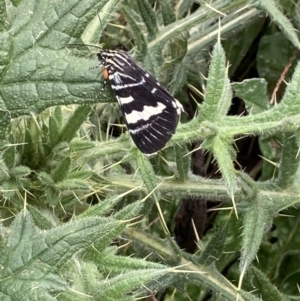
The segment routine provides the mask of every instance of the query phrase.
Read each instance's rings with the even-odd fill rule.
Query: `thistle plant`
[[[257,68],[262,76],[237,82],[230,81],[255,38],[267,13],[276,28],[276,53],[298,47],[299,6],[285,8],[286,12],[272,1],[213,1],[131,0],[49,1],[25,0],[8,2],[1,0],[1,12],[0,145],[1,213],[0,300],[149,300],[150,296],[170,300],[290,300],[297,295],[297,272],[291,262],[297,262],[299,213],[294,209],[299,203],[298,167],[299,163],[300,66],[295,55],[288,77],[276,102],[271,98],[267,80],[277,54],[266,55],[268,35],[260,44]],[[175,96],[186,109],[175,134],[164,150],[150,159],[137,149],[126,130],[112,90],[104,84],[95,48],[88,44],[110,49],[123,48]],[[219,212],[209,231],[197,241],[194,255],[179,247],[174,239],[173,223],[180,201],[187,198],[191,204],[199,199],[219,204]],[[260,176],[254,176],[236,164],[238,155],[236,141],[242,137],[258,137],[261,156]],[[193,155],[200,149],[210,155],[217,167],[220,178],[199,176],[193,172]],[[242,99],[246,113],[241,116],[229,114],[234,96]],[[274,224],[277,228],[278,245],[272,245],[269,240]],[[280,213],[293,214],[294,218],[279,219]],[[273,140],[280,146],[275,150],[270,145]],[[240,33],[238,44],[233,42]]]

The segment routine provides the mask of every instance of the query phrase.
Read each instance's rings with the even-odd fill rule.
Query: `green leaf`
[[[101,300],[116,300],[124,295],[124,291],[129,291],[137,288],[153,279],[159,280],[160,277],[166,274],[166,268],[154,269],[149,268],[144,270],[137,270],[127,273],[123,275],[122,274],[111,279],[103,281],[100,285],[98,293]]]
[[[81,151],[93,149],[97,147],[97,143],[96,142],[88,141],[76,138],[69,143],[70,149],[73,152],[79,152]]]
[[[83,180],[84,179],[88,179],[92,177],[93,173],[91,170],[80,170],[78,171],[70,171],[72,172],[68,173],[67,178],[70,179],[79,179]]]
[[[63,191],[71,193],[71,194],[75,192],[73,191],[79,191],[87,193],[90,192],[90,187],[87,181],[80,179],[66,179],[62,181],[57,183],[56,182],[55,188],[61,191]]]
[[[71,165],[71,159],[70,157],[66,157],[61,161],[52,173],[51,175],[54,182],[56,183],[61,181],[65,179],[67,176],[69,172]]]
[[[247,174],[245,172],[239,171],[238,174],[239,183],[242,185],[240,185],[241,193],[242,193],[244,198],[251,198],[255,199],[257,196],[259,191],[259,187],[257,183]],[[240,203],[241,205],[244,203]]]
[[[8,28],[7,20],[6,3],[4,0],[1,0],[0,3],[0,31],[4,31],[3,30]]]
[[[234,91],[236,96],[244,100],[246,105],[247,112],[250,114],[256,114],[268,110],[270,107],[269,101],[267,95],[267,84],[265,79],[260,79],[256,78],[254,79],[247,79],[240,83],[232,83],[231,85]]]
[[[198,118],[200,121],[205,120],[214,121],[218,121],[227,114],[227,112],[231,104],[232,93],[227,73],[225,54],[219,41],[215,46],[212,54],[212,58],[209,69],[209,74],[208,76],[204,103],[201,109],[201,114],[199,114]]]
[[[13,167],[10,171],[10,176],[13,177],[20,177],[18,178],[24,177],[22,178],[29,176],[32,171],[26,166],[19,165],[15,167]]]
[[[159,34],[157,34],[155,39],[151,41],[150,42],[148,46],[148,52],[155,52],[162,49],[166,43],[174,38],[176,38],[179,34],[187,31],[198,24],[202,21],[203,22],[207,17],[207,9],[205,6],[205,8],[198,10],[184,18],[176,22],[176,26],[172,23],[161,30],[160,30]]]
[[[155,37],[158,30],[156,15],[152,9],[152,8],[148,1],[146,0],[137,0],[138,7],[141,15],[147,28],[149,35],[149,40],[153,39]]]
[[[193,2],[193,0],[185,0],[187,1],[178,2],[176,6],[175,14],[178,15],[179,18],[183,18],[182,17],[190,12],[190,7]]]
[[[149,160],[144,154],[137,150],[136,149],[136,154],[137,166],[142,179],[144,184],[146,187],[148,193],[152,193],[154,197],[155,201],[160,199],[160,194],[156,191],[157,185],[156,177],[152,166]]]
[[[10,123],[11,117],[9,112],[4,108],[2,104],[0,106],[0,148],[1,150],[4,146],[9,132],[10,127]],[[0,98],[0,102],[1,104],[1,100]]]
[[[0,274],[0,291],[3,295],[10,296],[11,300],[52,300],[49,296],[67,290],[68,286],[60,274],[61,267],[77,252],[86,250],[90,247],[92,242],[97,242],[102,235],[112,232],[120,223],[110,218],[86,218],[82,220],[68,223],[63,226],[47,231],[41,231],[36,229],[28,212],[21,212],[15,219],[11,226],[10,230],[6,232],[7,238],[7,242],[1,250],[1,255],[0,262],[3,267]],[[32,283],[39,283],[32,290]]]
[[[66,45],[74,38],[79,39],[85,26],[92,18],[105,2],[93,0],[84,3],[78,0],[66,2],[61,0],[54,2],[25,0],[14,10],[10,10],[8,18],[11,22],[12,31],[0,33],[2,43],[0,51],[7,53],[1,57],[2,62],[1,93],[0,100],[2,111],[11,113],[12,118],[33,112],[37,113],[50,106],[61,104],[77,103],[81,104],[105,101],[105,94],[99,99],[101,85],[98,78],[99,70],[89,68],[95,66],[95,61],[79,57],[72,56],[72,51],[66,49]],[[1,118],[2,122],[7,119]]]
[[[188,173],[190,169],[190,155],[186,155],[188,154],[188,150],[186,146],[183,146],[175,145],[175,152],[177,169],[178,173],[178,177],[181,182],[183,182],[188,179]]]
[[[215,263],[221,256],[223,252],[225,246],[226,236],[227,238],[228,227],[227,220],[226,222],[221,228],[216,231],[214,235],[209,242],[202,253],[201,253],[198,263],[207,266],[209,266]]]
[[[135,44],[137,47],[138,53],[137,57],[143,57],[146,55],[147,51],[147,43],[144,34],[143,34],[141,26],[139,26],[135,19],[131,16],[133,15],[129,7],[125,6],[122,9],[122,11],[128,23],[132,30],[132,32],[131,30],[135,43]]]
[[[242,118],[238,117],[228,117],[222,121],[222,126],[218,128],[219,133],[227,136],[238,135],[242,133],[266,133],[271,131],[274,132],[279,130],[282,132],[298,129],[300,125],[299,123],[300,101],[300,95],[298,92],[300,88],[300,63],[298,63],[290,83],[287,87],[284,95],[280,103],[276,105],[271,109],[262,113],[248,116]]]
[[[274,23],[278,25],[282,31],[294,45],[295,47],[299,48],[300,43],[295,29],[292,24],[289,20],[280,10],[277,6],[278,6],[278,4],[271,0],[263,0],[255,1],[257,0],[252,0],[251,3],[252,4],[257,7],[260,8],[266,12],[272,18]]]
[[[276,94],[279,99],[283,93],[286,86],[284,80],[279,86],[278,84],[284,72],[284,79],[289,80],[293,72],[300,57],[300,55],[295,52],[295,47],[287,38],[282,32],[276,32],[271,34],[263,36],[260,40],[259,45],[257,56],[257,70],[260,77],[264,78],[268,83],[268,91],[271,95],[276,88]],[[288,63],[291,63],[291,66],[284,71]],[[285,48],[280,46],[285,45]],[[292,61],[293,55],[295,57]]]
[[[119,223],[117,226],[111,229],[104,234],[104,232],[98,239],[94,244],[94,248],[85,253],[85,259],[92,260],[98,260],[99,253],[103,251],[111,241],[117,237],[126,227],[128,222],[129,221],[136,217],[136,216],[140,211],[143,206],[138,200],[137,202],[131,204],[127,206],[120,211],[119,211],[117,217],[116,215],[116,219],[118,219]],[[93,211],[89,213],[95,214],[96,212],[97,211]],[[81,217],[80,220],[82,220],[83,219]],[[86,219],[84,218],[83,218],[84,221]]]
[[[255,295],[257,295],[262,299],[260,300],[269,301],[286,301],[291,300],[287,297],[286,297],[279,292],[275,285],[273,285],[268,277],[261,271],[257,268],[253,266],[251,266],[247,272],[245,282],[246,282],[247,290],[256,292],[255,293]]]
[[[109,22],[114,11],[118,6],[120,0],[103,0],[98,2],[100,7],[96,10],[98,11],[94,11],[93,18],[84,28],[84,30],[81,36],[82,41],[87,44],[98,44],[101,37],[106,27]],[[89,19],[86,20],[89,21]]]
[[[231,145],[230,139],[219,137],[221,136],[217,136],[212,138],[208,138],[203,142],[202,147],[212,151],[216,159],[223,178],[226,184],[228,193],[230,197],[234,197],[233,196],[237,189],[237,185],[236,172],[234,167],[233,162],[235,158],[235,151]]]
[[[61,131],[63,124],[63,115],[62,108],[58,106],[57,105],[54,109],[53,117],[55,120],[57,124],[59,132]]]
[[[298,142],[299,144],[299,139],[297,135],[293,132],[288,132],[283,134],[282,153],[278,176],[276,180],[276,184],[282,189],[286,189],[292,186],[292,185],[297,179],[295,176],[297,171],[299,167],[299,159],[300,161]]]
[[[13,168],[11,167],[15,166],[16,160],[16,150],[14,145],[14,139],[12,135],[11,135],[9,140],[12,145],[8,145],[4,151],[3,154],[3,158],[5,163],[8,168]]]
[[[59,139],[60,142],[66,141],[69,142],[73,139],[76,134],[76,133],[82,124],[87,118],[91,110],[92,109],[88,106],[81,106],[83,107],[78,107],[72,115],[68,120],[61,131],[61,133]]]
[[[167,0],[160,0],[159,3],[161,7],[162,14],[164,25],[166,26],[176,21],[176,16],[172,6],[170,4]]]
[[[171,61],[172,64],[177,63],[181,63],[187,51],[188,41],[186,36],[184,35],[183,35],[179,37],[170,42],[170,43],[168,46],[170,53],[171,59],[170,57]]]
[[[170,62],[167,64],[171,66],[169,73],[170,71],[171,75],[171,80],[168,88],[171,94],[171,95],[175,95],[180,92],[180,91],[186,83],[187,81],[187,72],[185,64],[183,62],[184,57],[187,51],[187,39],[183,37],[180,37],[169,43],[168,46],[170,53]]]
[[[70,289],[64,292],[57,296],[57,301],[82,301],[88,298],[92,298],[97,300],[97,290],[99,286],[99,279],[102,279],[103,277],[99,272],[96,265],[91,262],[85,262],[81,260],[76,255],[63,267],[62,273],[71,285]],[[87,296],[83,297],[84,293]],[[77,293],[80,292],[80,294]]]
[[[159,80],[160,78],[160,64],[159,59],[157,55],[154,51],[149,51],[149,47],[147,53],[147,54],[143,59],[143,65],[145,69],[157,79]]]
[[[240,271],[245,272],[257,254],[262,241],[263,236],[265,229],[270,223],[270,218],[264,204],[268,201],[268,196],[261,196],[257,195],[250,199],[247,205],[247,208],[244,213],[243,218],[243,237],[242,244],[241,257],[239,267],[240,267]]]
[[[279,105],[276,106],[274,110],[276,113],[281,114],[280,115],[282,119],[282,114],[286,115],[287,116],[299,115],[300,109],[300,96],[298,92],[300,87],[300,62],[298,62],[291,80],[285,91],[285,93]],[[275,119],[278,116],[274,115]]]
[[[298,295],[299,293],[297,286],[299,274],[299,267],[295,263],[299,257],[300,253],[295,247],[295,250],[291,244],[297,241],[293,240],[289,242],[288,250],[283,254],[281,254],[278,264],[276,266],[276,272],[275,279],[282,279],[279,289],[283,293],[294,297]],[[293,233],[289,234],[289,239],[293,235],[297,235],[299,225],[298,220],[294,227]],[[287,229],[282,229],[285,231]]]
[[[36,226],[37,226],[42,230],[49,230],[54,226],[54,222],[50,220],[50,214],[48,211],[49,216],[47,216],[35,207],[30,205],[27,206],[28,210],[29,211]]]
[[[263,160],[261,175],[259,179],[261,181],[265,181],[273,177],[274,177],[276,170],[276,166],[271,162],[276,162],[278,159],[278,154],[279,150],[274,148],[272,144],[273,140],[273,136],[268,135],[270,134],[266,134],[258,137],[258,141],[259,145],[262,155],[263,158],[266,158],[266,160]]]
[[[230,63],[229,70],[229,76],[230,78],[239,72],[239,68],[250,63],[252,56],[248,53],[252,53],[253,45],[257,40],[262,30],[265,23],[265,18],[258,17],[260,12],[257,9],[250,13],[248,10],[244,10],[238,15],[244,22],[232,22],[232,17],[228,16],[228,23],[231,23],[232,26],[228,26],[228,28],[224,36],[223,29],[221,34],[222,38],[222,44],[226,53],[226,57]],[[226,19],[226,16],[222,21],[223,26]],[[258,59],[258,56],[255,57]],[[264,35],[262,39],[265,37]]]
[[[163,265],[145,260],[146,259],[133,258],[122,256],[117,256],[113,254],[111,248],[107,248],[109,249],[103,251],[97,263],[99,267],[99,269],[102,269],[108,272],[120,273],[124,273],[125,271],[136,270],[140,270],[152,268],[153,269],[161,269],[165,268]]]
[[[135,201],[135,202],[128,205],[117,212],[115,213],[114,218],[121,221],[127,221],[132,219],[136,217],[142,209],[144,205],[145,204],[140,201]]]
[[[187,72],[184,68],[181,63],[176,63],[172,71],[171,82],[170,81],[169,91],[171,95],[175,95],[180,92],[181,89],[183,88],[187,81]]]
[[[54,208],[61,203],[61,198],[59,192],[57,188],[53,186],[54,187],[48,186],[50,187],[46,187],[45,190],[46,200],[50,207]]]
[[[52,148],[53,147],[58,143],[59,143],[59,126],[55,118],[56,117],[50,116],[49,119],[49,137]]]

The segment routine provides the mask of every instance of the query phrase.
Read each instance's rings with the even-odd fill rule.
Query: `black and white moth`
[[[137,65],[129,55],[122,51],[108,50],[102,50],[97,54],[103,68],[103,73],[105,81],[109,81],[114,92],[119,106],[121,110],[129,132],[135,144],[141,151],[147,155],[151,155],[156,153],[163,148],[175,132],[180,114],[183,109],[182,105],[162,86],[158,83],[156,79],[145,70]]]

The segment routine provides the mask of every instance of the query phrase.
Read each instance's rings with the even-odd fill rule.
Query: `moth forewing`
[[[147,155],[151,155],[156,153],[163,148],[175,132],[178,122],[179,116],[183,109],[182,105],[162,86],[157,81],[154,77],[145,70],[137,65],[129,55],[121,51],[109,50],[104,50],[97,53],[103,67],[103,71],[104,79],[109,81],[114,92],[119,106],[122,112],[129,132],[136,145],[141,151]]]

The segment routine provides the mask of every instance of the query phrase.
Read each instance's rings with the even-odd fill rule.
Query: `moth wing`
[[[175,132],[178,122],[178,103],[163,86],[161,86],[153,76],[139,66],[126,54],[119,51],[113,59],[115,64],[108,69],[111,86],[114,91],[119,105],[122,112],[131,137],[139,149],[144,153],[149,155],[155,153],[164,147]]]

